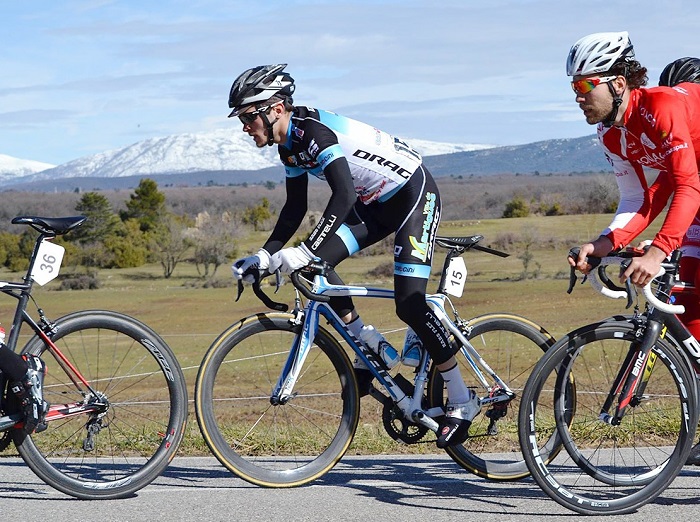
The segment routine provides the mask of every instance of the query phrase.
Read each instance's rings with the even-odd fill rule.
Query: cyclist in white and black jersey
[[[394,258],[394,279],[396,314],[418,334],[444,379],[448,396],[445,420],[438,432],[437,445],[442,448],[464,442],[472,419],[479,413],[479,401],[462,379],[445,329],[426,303],[425,296],[432,261],[434,240],[440,218],[440,196],[434,180],[423,164],[421,156],[402,141],[369,125],[325,111],[293,105],[294,80],[284,69],[286,64],[255,67],[244,72],[233,83],[229,97],[230,117],[237,116],[258,147],[277,144],[280,158],[286,169],[286,200],[270,237],[256,254],[237,260],[232,267],[236,279],[244,279],[251,268],[288,273],[305,266],[314,259],[321,259],[334,266],[352,254],[395,233]],[[308,174],[327,181],[332,193],[321,218],[309,237],[296,247],[283,248],[297,231],[307,211]],[[364,339],[367,329],[349,297],[334,297],[330,304],[356,336]],[[355,362],[359,382],[367,381],[368,372],[360,361]],[[338,275],[332,271],[328,277],[330,283],[343,284]]]

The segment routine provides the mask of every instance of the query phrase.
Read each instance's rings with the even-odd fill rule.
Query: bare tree
[[[194,244],[194,260],[198,273],[208,279],[213,278],[219,266],[223,264],[236,255],[236,245],[235,241],[238,234],[238,228],[232,215],[228,211],[216,216],[212,216],[206,211],[198,214],[195,220],[195,226],[188,230],[187,234]]]
[[[171,277],[177,264],[183,259],[188,249],[192,247],[192,242],[187,233],[188,226],[186,218],[172,214],[168,214],[162,216],[156,227],[150,233],[150,241],[151,247],[155,255],[160,261],[166,279]]]

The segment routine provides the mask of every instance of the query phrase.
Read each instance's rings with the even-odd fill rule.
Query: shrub
[[[516,195],[511,201],[507,203],[502,217],[507,218],[527,217],[530,213],[530,209],[529,206],[522,197]]]
[[[100,285],[99,281],[95,275],[82,274],[84,275],[73,276],[64,278],[61,280],[61,284],[58,290],[89,290],[98,289]]]

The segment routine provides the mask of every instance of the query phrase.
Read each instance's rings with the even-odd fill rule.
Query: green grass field
[[[578,216],[536,217],[443,223],[439,231],[441,235],[465,236],[479,234],[486,236],[482,244],[509,251],[512,256],[504,259],[480,252],[467,253],[465,259],[469,273],[464,296],[453,301],[464,318],[497,311],[521,314],[542,325],[556,338],[575,327],[623,310],[626,302],[604,299],[587,286],[580,286],[567,296],[568,270],[566,255],[568,248],[595,237],[610,220],[610,215]],[[174,350],[187,378],[190,401],[199,364],[206,350],[222,330],[243,317],[262,310],[262,305],[250,291],[244,293],[239,302],[235,302],[235,290],[228,265],[221,266],[216,277],[231,284],[223,288],[198,288],[199,278],[193,265],[180,263],[170,279],[164,279],[159,265],[119,270],[104,270],[99,273],[101,289],[80,291],[56,291],[56,282],[36,290],[35,297],[48,316],[54,318],[80,309],[110,309],[134,316],[155,329]],[[368,397],[362,400],[363,414],[352,451],[360,453],[418,451],[438,451],[433,445],[404,446],[393,442],[382,430],[379,404]],[[372,323],[398,347],[402,344],[405,326],[395,317],[391,300],[358,300],[354,302],[367,323]],[[357,256],[346,261],[337,269],[346,282],[383,286],[391,286],[391,278],[371,279],[367,271],[392,260],[389,253],[380,256]],[[181,451],[191,454],[208,452],[199,435],[191,404],[188,432]],[[239,253],[255,251],[264,240],[268,233],[257,233],[241,243]],[[0,301],[0,319],[6,326],[10,323],[15,302],[11,298]],[[531,256],[528,271],[537,275],[533,278],[521,279],[524,268],[522,238],[526,239]],[[291,303],[293,296],[291,285],[284,285],[274,298]],[[444,254],[438,250],[432,273],[439,272]],[[3,273],[0,278],[15,281],[19,274]],[[429,290],[435,291],[437,279],[430,283]]]

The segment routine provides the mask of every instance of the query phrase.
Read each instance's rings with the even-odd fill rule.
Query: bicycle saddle
[[[23,224],[31,226],[41,233],[53,235],[62,235],[79,226],[88,218],[85,216],[61,217],[54,218],[50,217],[24,216],[19,216],[12,219],[11,224]]]

